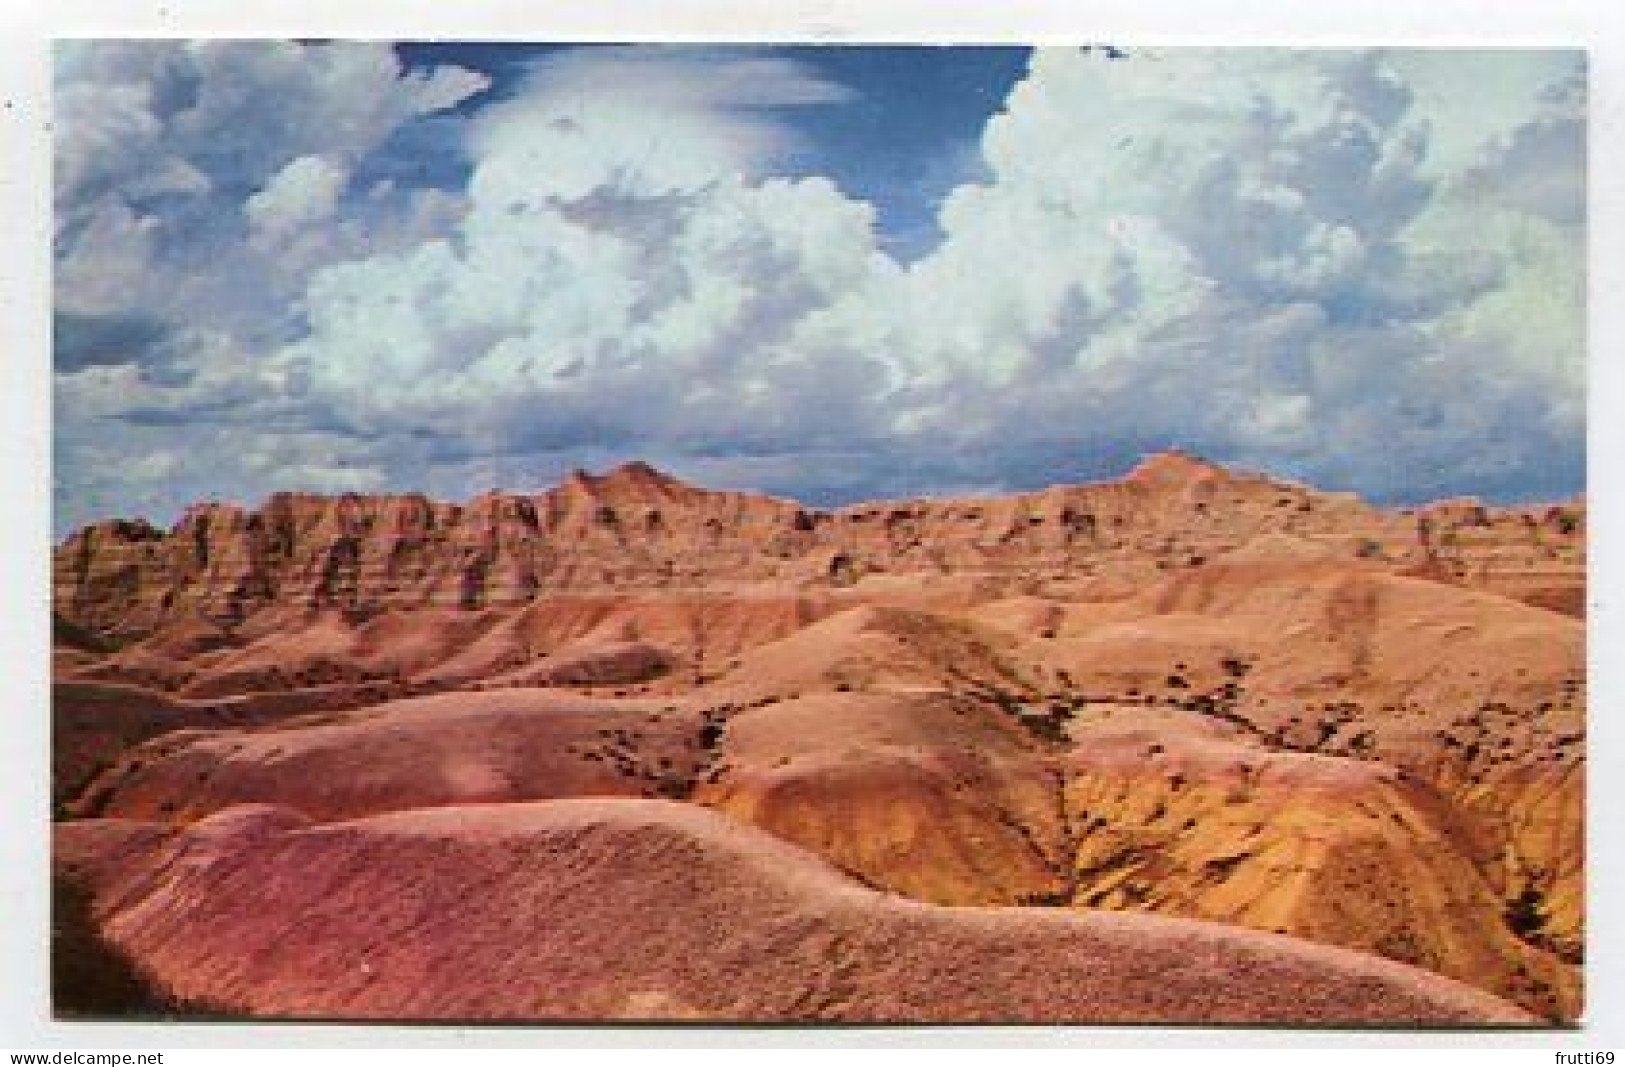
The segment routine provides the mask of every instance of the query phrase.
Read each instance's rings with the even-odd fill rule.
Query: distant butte
[[[233,626],[267,609],[376,611],[434,604],[472,608],[522,604],[558,591],[731,587],[743,582],[787,582],[799,587],[850,581],[861,575],[961,575],[1014,585],[1038,580],[1108,587],[1114,575],[1190,566],[1270,533],[1296,537],[1440,578],[1578,612],[1574,569],[1550,553],[1573,553],[1583,536],[1584,504],[1496,509],[1458,500],[1403,512],[1227,469],[1183,451],[1171,451],[1148,456],[1122,480],[990,497],[868,502],[824,512],[760,493],[703,490],[636,460],[599,475],[576,470],[557,488],[534,494],[490,492],[461,505],[432,501],[419,494],[276,494],[255,510],[219,503],[197,504],[167,533],[140,521],[113,520],[85,527],[60,544],[52,560],[56,612],[67,621],[105,634],[147,635],[171,618],[200,616]]]

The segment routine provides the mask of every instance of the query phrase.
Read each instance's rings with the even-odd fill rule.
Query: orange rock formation
[[[1552,1020],[1578,1016],[1584,955],[1584,502],[1496,510],[1468,500],[1389,510],[1174,453],[1152,457],[1119,481],[998,497],[884,502],[823,511],[762,495],[703,491],[636,463],[536,494],[491,493],[459,506],[411,496],[276,496],[257,509],[201,504],[169,531],[122,521],[79,530],[55,554],[58,863],[94,893],[97,930],[169,995],[224,1011],[323,1016],[1165,1020],[1411,1022],[1517,1018],[1496,996]],[[533,952],[508,964],[481,955],[502,915],[543,924]],[[1129,946],[1150,962],[1197,950],[1201,961],[1159,994]],[[310,906],[323,937],[264,961]],[[426,918],[454,898],[480,919],[466,925]],[[331,970],[388,944],[367,976]],[[688,951],[736,979],[724,984],[681,962]],[[423,977],[452,957],[468,983]],[[750,957],[748,943],[787,945],[783,960]],[[596,983],[569,959],[597,952]],[[270,886],[263,916],[243,895]]]

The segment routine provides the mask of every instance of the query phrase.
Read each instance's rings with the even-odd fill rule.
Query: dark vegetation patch
[[[93,920],[91,892],[83,883],[68,875],[52,875],[51,939],[50,943],[51,995],[54,1014],[62,1018],[94,1018],[200,1016],[208,1013],[164,993],[120,950],[104,938]]]

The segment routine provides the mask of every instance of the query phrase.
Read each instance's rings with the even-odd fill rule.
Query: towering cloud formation
[[[1583,72],[1578,54],[1040,50],[981,139],[984,179],[958,187],[940,207],[941,244],[913,264],[886,255],[875,211],[808,167],[807,110],[867,106],[811,64],[748,50],[575,49],[546,56],[517,89],[478,107],[484,78],[455,68],[406,75],[386,49],[367,46],[88,45],[60,62],[58,358],[64,519],[141,506],[164,512],[188,496],[285,486],[408,485],[461,495],[473,480],[526,485],[609,453],[645,455],[702,476],[819,496],[1030,483],[1102,473],[1144,448],[1174,444],[1392,498],[1460,491],[1531,496],[1577,489],[1582,477]],[[441,173],[416,183],[376,176],[428,145]],[[1483,92],[1499,107],[1465,108],[1462,96]]]
[[[1429,170],[1430,124],[1392,58],[1377,53],[1176,52],[1117,60],[1098,53],[1042,52],[983,140],[994,180],[957,191],[943,207],[948,241],[909,277],[930,365],[953,367],[933,415],[953,427],[957,410],[978,410],[992,440],[1031,434],[1030,461],[1059,467],[1076,440],[1168,440],[1378,493],[1426,493],[1456,485],[1515,491],[1550,462],[1573,464],[1578,440],[1580,216],[1576,194],[1578,145],[1544,131],[1554,118],[1545,112],[1488,139],[1454,171]],[[1553,217],[1520,204],[1528,187],[1511,176],[1515,146],[1540,143],[1569,216]],[[1557,314],[1522,320],[1493,311],[1543,299]],[[1475,217],[1477,234],[1447,220]]]

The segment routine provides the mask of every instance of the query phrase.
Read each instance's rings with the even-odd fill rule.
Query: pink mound
[[[185,822],[238,803],[280,803],[321,821],[431,805],[573,796],[650,795],[685,792],[698,764],[697,717],[673,704],[606,702],[554,691],[518,690],[455,693],[405,700],[331,716],[290,720],[271,729],[168,735],[135,750],[98,780],[81,802],[82,813]]]
[[[1201,1022],[1390,1025],[1528,1024],[1531,1018],[1504,1002],[1429,973],[1348,951],[1198,922],[1127,914],[942,908],[869,892],[796,847],[701,808],[654,801],[576,800],[407,812],[333,825],[308,826],[282,809],[239,807],[199,823],[135,867],[102,882],[96,908],[108,939],[169,995],[215,1010],[269,1016],[341,1019],[695,1019],[751,1021]],[[66,845],[97,830],[87,822],[61,829]]]
[[[1016,643],[1008,634],[945,614],[902,607],[868,604],[841,611],[784,638],[745,652],[720,683],[731,691],[785,695],[827,688],[894,690],[946,689],[961,683],[994,683],[1004,681],[1017,670],[1004,654]]]
[[[606,641],[582,645],[553,656],[541,663],[500,677],[501,683],[536,686],[593,687],[642,684],[663,677],[682,665],[680,659],[659,646],[639,641]]]

